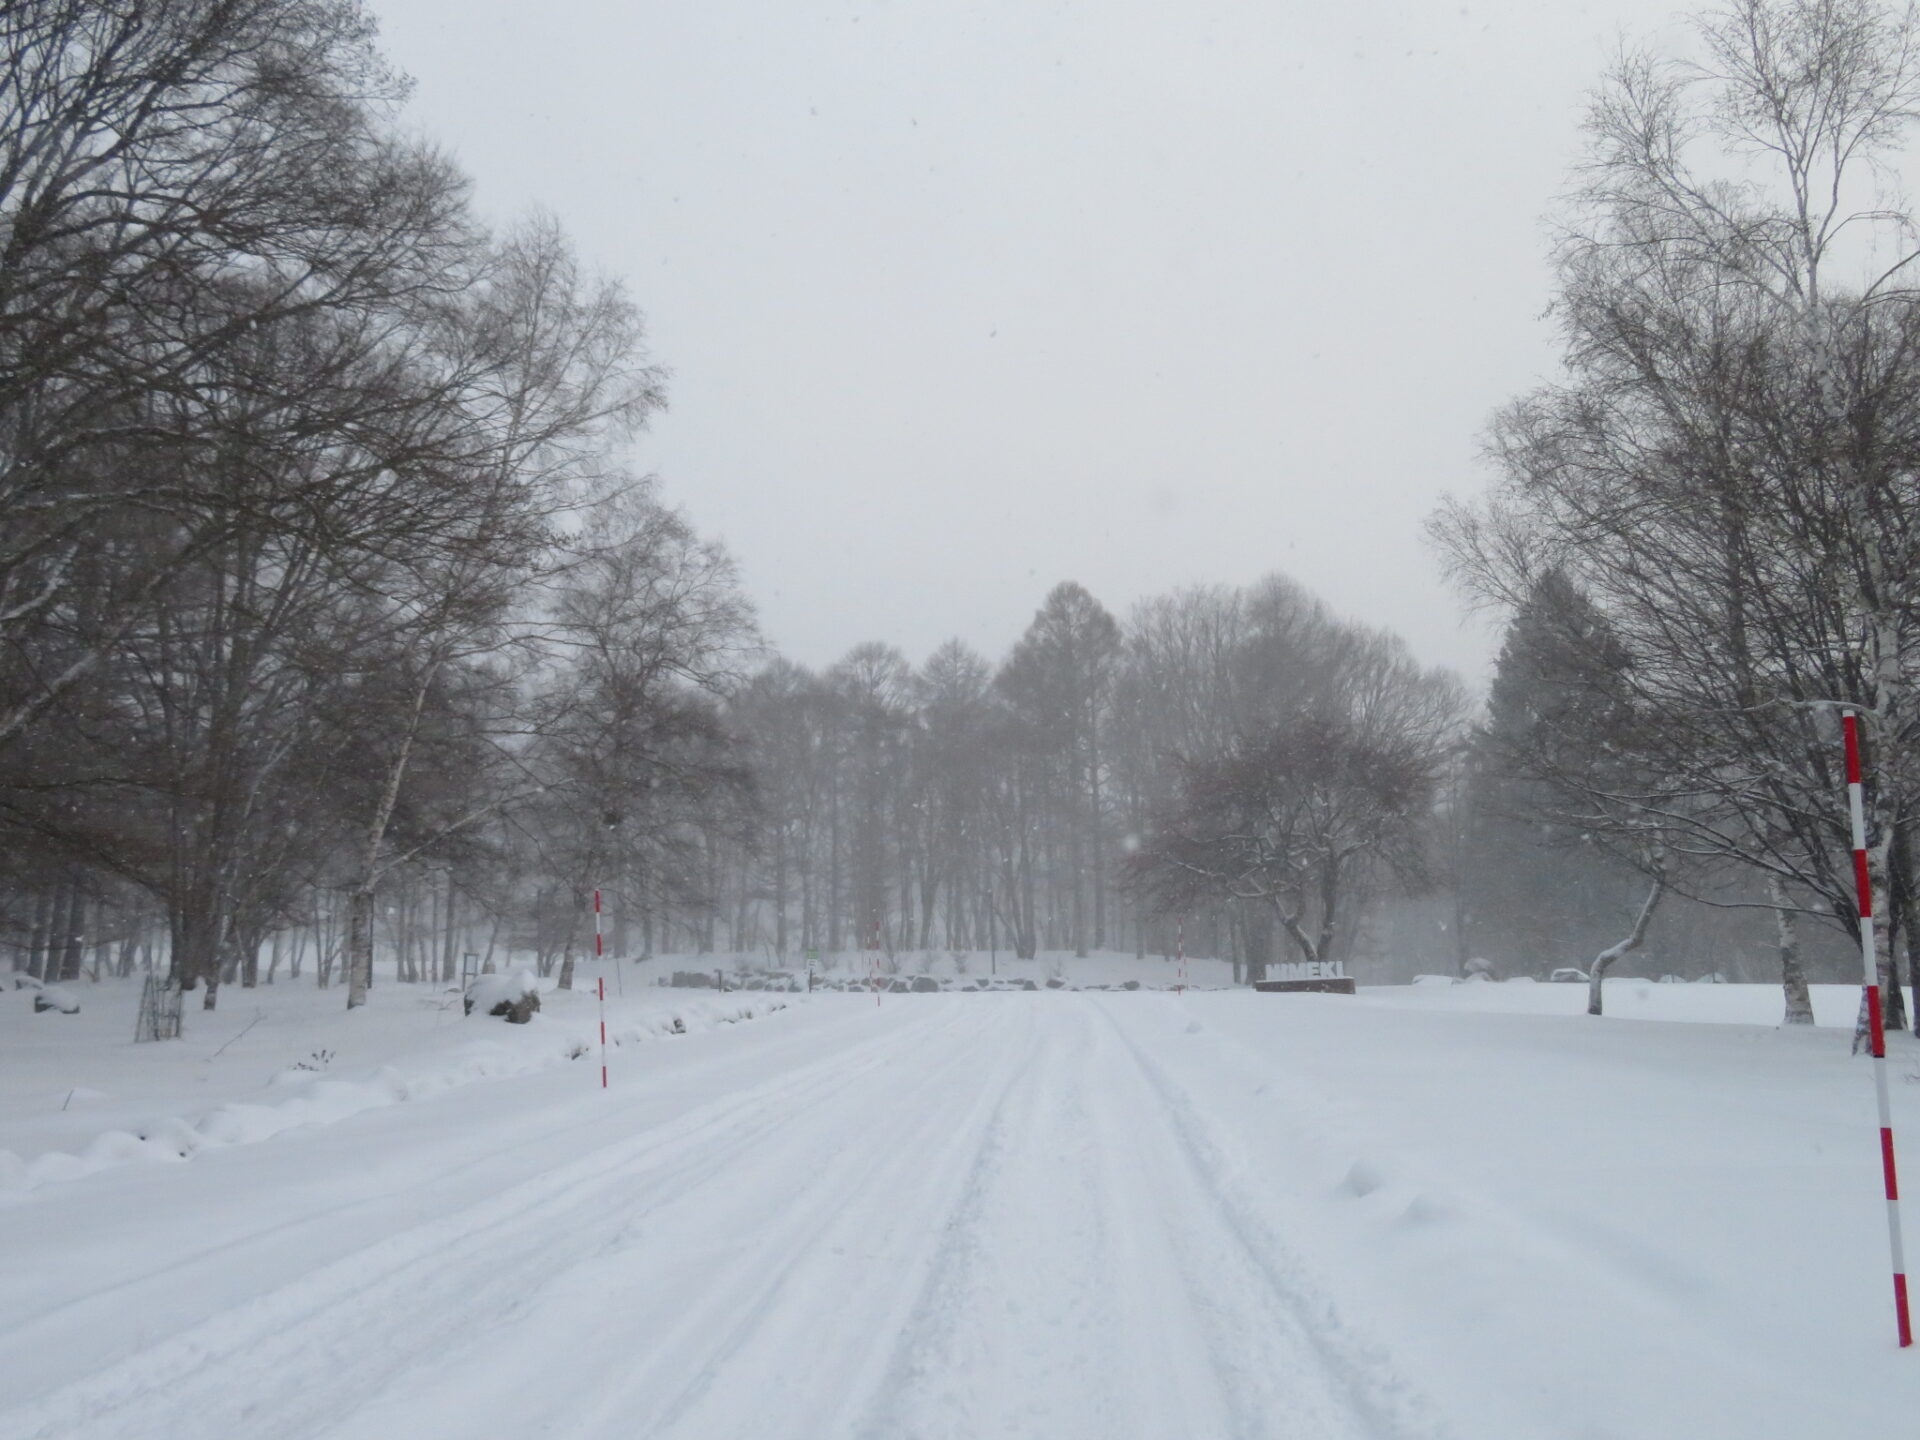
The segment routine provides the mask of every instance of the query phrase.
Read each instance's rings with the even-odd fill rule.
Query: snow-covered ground
[[[1869,1075],[1846,1051],[1855,991],[1822,989],[1818,1030],[1779,1030],[1776,989],[1610,983],[1608,1019],[1584,1017],[1584,986],[1483,984],[1364,990],[1355,998],[1218,990],[865,996],[674,991],[642,982],[675,966],[656,960],[608,1001],[612,1088],[599,1089],[597,1011],[590,994],[553,995],[530,1026],[463,1018],[445,994],[391,985],[350,1017],[337,990],[232,990],[178,1042],[132,1046],[134,988],[83,989],[80,1015],[32,1015],[27,994],[0,993],[0,1228],[0,1437],[442,1437],[720,1440],[1026,1436],[1063,1440],[1452,1436],[1464,1440],[1801,1440],[1876,1426],[1920,1403],[1920,1355],[1894,1348]],[[1920,1178],[1920,1047],[1895,1036],[1896,1117]],[[1166,977],[1164,960],[1056,965],[1083,984]]]
[[[31,992],[0,992],[0,1196],[136,1160],[172,1164],[210,1148],[262,1140],[287,1129],[333,1122],[364,1110],[425,1098],[477,1081],[522,1075],[579,1060],[599,1063],[599,1007],[590,985],[563,993],[547,981],[542,988],[545,1009],[524,1027],[482,1017],[467,1021],[458,989],[396,985],[375,990],[375,1002],[351,1017],[343,1014],[345,992],[291,984],[225,991],[214,1013],[187,1006],[180,1041],[133,1045],[140,990],[137,982],[74,988],[84,1002],[76,1015],[34,1013]],[[635,987],[630,994],[615,992],[607,1007],[609,1050],[754,1018],[783,1008],[790,997]]]

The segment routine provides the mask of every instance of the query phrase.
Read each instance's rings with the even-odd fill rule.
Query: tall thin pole
[[[593,902],[595,926],[595,949],[596,961],[604,965],[604,951],[601,890],[595,888]],[[620,992],[624,994],[624,979],[619,967],[618,957],[616,957],[616,976]]]
[[[1885,1036],[1879,975],[1875,948],[1870,876],[1866,844],[1861,761],[1856,712],[1849,709],[1842,713],[1864,980],[1863,998],[1867,1011],[1880,1131],[1880,1143],[1888,1221],[1899,1346],[1907,1347],[1912,1344],[1896,1166],[1885,1055]]]
[[[607,1036],[604,1010],[605,990],[603,975],[597,978],[599,1006],[600,1045],[602,1058],[601,1072],[603,1089],[608,1087],[607,1048]]]

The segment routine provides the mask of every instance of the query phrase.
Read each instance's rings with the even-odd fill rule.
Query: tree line
[[[1452,677],[1419,667],[1396,639],[1339,621],[1296,585],[1275,577],[1247,589],[1197,588],[1141,602],[1124,625],[1075,582],[1054,587],[1011,652],[996,667],[957,640],[940,647],[918,670],[888,645],[863,644],[820,674],[779,662],[751,678],[733,709],[757,779],[755,840],[737,850],[727,880],[735,950],[970,950],[1172,953],[1183,924],[1191,946],[1241,959],[1256,978],[1274,957],[1349,954],[1365,904],[1397,880],[1415,879],[1443,755],[1463,719],[1463,691]],[[1302,746],[1293,770],[1243,788],[1238,777],[1289,736]],[[1398,745],[1406,770],[1388,787],[1369,769],[1373,756]],[[1249,826],[1269,837],[1257,862],[1227,851]]]
[[[221,985],[309,973],[364,1004],[380,953],[398,979],[451,980],[462,953],[527,953],[569,985],[602,901],[616,953],[725,952],[789,966],[813,951],[1206,952],[1256,979],[1273,960],[1418,954],[1421,964],[1522,973],[1599,957],[1594,982],[1660,924],[1700,969],[1753,947],[1755,924],[1772,924],[1792,1019],[1807,1016],[1800,919],[1853,925],[1834,708],[1850,703],[1869,721],[1874,886],[1891,1004],[1911,925],[1915,699],[1913,225],[1873,177],[1916,112],[1915,23],[1865,0],[1745,0],[1703,19],[1695,62],[1625,54],[1592,101],[1589,156],[1556,249],[1565,376],[1508,407],[1492,429],[1493,495],[1436,517],[1436,540],[1473,596],[1504,611],[1509,629],[1484,715],[1454,677],[1420,666],[1395,637],[1341,619],[1284,577],[1150,597],[1119,619],[1077,583],[1059,584],[997,663],[954,640],[917,665],[878,640],[817,671],[769,655],[730,559],[629,467],[630,438],[665,398],[633,300],[582,265],[555,221],[482,225],[457,167],[399,123],[405,91],[351,0],[28,0],[0,19],[0,940],[37,976],[155,967],[214,1005]]]
[[[1421,671],[1393,641],[1337,623],[1284,582],[1150,602],[1125,629],[1079,586],[1058,587],[997,669],[955,642],[916,670],[884,644],[863,645],[820,676],[763,656],[731,562],[624,467],[624,442],[663,400],[637,309],[618,285],[587,273],[550,219],[495,232],[479,222],[458,168],[398,123],[405,87],[376,51],[372,20],[353,0],[28,0],[0,20],[8,61],[0,82],[0,788],[7,932],[17,965],[44,976],[155,963],[211,1007],[223,983],[312,969],[364,1002],[378,948],[402,977],[445,979],[468,944],[530,951],[569,984],[597,891],[611,900],[615,948],[765,951],[971,947],[1167,947],[1167,915],[1202,910],[1206,944],[1264,963],[1280,930],[1307,955],[1349,946],[1358,909],[1389,878],[1413,878],[1436,747],[1458,720],[1458,687]],[[1290,759],[1302,794],[1259,859],[1227,855],[1224,833],[1275,799],[1227,784],[1298,725],[1311,740]],[[1366,745],[1402,764],[1391,786],[1369,781]]]

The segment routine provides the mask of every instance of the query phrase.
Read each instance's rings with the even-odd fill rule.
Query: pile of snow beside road
[[[215,1013],[188,1007],[181,1041],[132,1044],[140,987],[138,980],[89,986],[83,1011],[53,1024],[32,1009],[33,989],[0,993],[0,1194],[0,1198],[136,1162],[179,1164],[210,1148],[256,1143],[297,1127],[330,1124],[365,1111],[423,1099],[478,1082],[534,1073],[599,1053],[598,1002],[588,987],[562,993],[539,981],[544,1008],[525,1026],[505,1026],[479,1009],[462,1024],[460,994],[423,986],[378,986],[370,1006],[348,1015],[343,990],[286,984],[249,991],[227,988]],[[750,994],[707,996],[651,989],[607,1000],[607,1041],[612,1048],[700,1032],[773,1013],[803,997]]]

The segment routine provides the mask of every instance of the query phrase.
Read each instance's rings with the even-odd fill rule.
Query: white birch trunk
[[[349,1010],[365,1005],[372,978],[375,892],[380,876],[385,833],[395,807],[432,680],[439,665],[430,665],[418,685],[401,745],[390,767],[377,808],[367,828],[360,869],[351,896],[348,952],[349,990],[347,1005]]]
[[[1807,982],[1799,957],[1796,915],[1790,907],[1784,881],[1773,875],[1769,880],[1769,897],[1774,904],[1784,1003],[1783,1023],[1787,1025],[1813,1025],[1814,1019]]]

